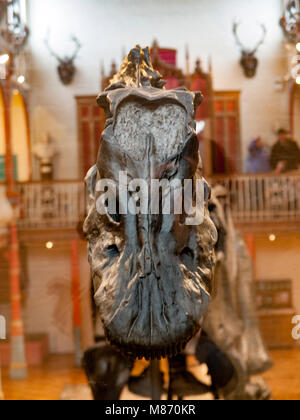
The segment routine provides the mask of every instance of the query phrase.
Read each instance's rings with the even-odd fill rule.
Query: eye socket
[[[119,213],[113,214],[112,214],[108,212],[107,211],[107,215],[114,221],[112,222],[119,223],[121,222],[121,218]]]
[[[209,212],[213,212],[216,208],[216,205],[212,203],[209,203],[208,208]]]
[[[114,213],[109,212],[108,206],[108,202],[106,205],[106,208],[107,216],[115,223],[119,224],[121,222],[120,207],[118,199],[116,202],[116,212]]]
[[[107,255],[107,256],[112,257],[116,257],[120,256],[120,252],[117,246],[118,245],[113,244],[113,245],[108,246],[105,251]]]
[[[193,250],[188,247],[185,247],[181,252],[180,256],[183,257],[188,257],[192,259],[194,258],[194,254]]]
[[[195,255],[193,250],[188,247],[186,247],[181,251],[180,256],[182,262],[188,269],[192,269],[194,265],[194,257]]]

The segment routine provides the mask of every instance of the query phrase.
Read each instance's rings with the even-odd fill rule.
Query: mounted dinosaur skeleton
[[[262,383],[251,383],[251,376],[261,374],[272,367],[272,363],[262,339],[255,304],[255,297],[253,275],[253,264],[245,243],[241,236],[235,231],[232,219],[230,206],[228,202],[228,192],[223,186],[218,185],[213,188],[210,203],[210,214],[218,230],[219,238],[216,245],[217,261],[214,284],[215,282],[214,294],[203,327],[207,335],[216,348],[226,356],[233,366],[233,376],[217,391],[226,399],[267,399],[271,396],[269,389]],[[201,362],[207,362],[201,358],[201,342],[198,346],[198,355]],[[218,377],[218,382],[221,383],[222,370]],[[202,340],[202,344],[206,345],[205,340]]]
[[[131,361],[127,366],[121,354],[101,345],[87,351],[84,358],[85,368],[96,399],[119,398],[122,387],[128,382],[133,358],[154,359],[169,356],[171,385],[170,395],[182,396],[186,391],[199,393],[211,391],[228,399],[251,398],[267,398],[269,394],[266,388],[249,384],[250,375],[265,371],[271,363],[261,340],[255,310],[255,302],[252,290],[251,262],[242,241],[236,237],[224,190],[215,189],[211,201],[209,188],[203,179],[195,130],[194,113],[202,95],[189,93],[185,88],[164,91],[160,74],[152,68],[148,49],[143,50],[137,46],[128,56],[109,87],[98,98],[98,104],[106,111],[107,121],[99,149],[97,164],[88,173],[86,181],[90,196],[88,216],[83,227],[89,243],[88,251],[96,303],[108,340]],[[202,224],[188,226],[186,214],[169,213],[123,214],[122,207],[136,197],[137,191],[130,190],[121,196],[119,188],[112,192],[117,203],[114,211],[109,210],[105,201],[104,212],[99,211],[99,200],[103,203],[99,182],[106,180],[120,182],[119,173],[125,172],[130,180],[143,179],[149,185],[151,180],[190,179],[204,181],[204,214]],[[184,357],[180,355],[186,344],[203,326],[206,334],[198,343],[196,356],[208,365],[215,381],[212,388],[203,385],[187,372]],[[104,378],[113,377],[117,385],[114,392],[104,391],[101,386]],[[215,244],[218,258],[214,285],[212,284],[215,261]],[[140,382],[136,381],[131,386],[142,391]],[[159,194],[160,210],[164,194]],[[209,308],[211,292],[212,302]],[[174,198],[172,210],[176,203]],[[210,357],[212,353],[218,358]]]
[[[154,359],[179,353],[200,328],[209,303],[214,263],[214,247],[217,237],[215,228],[209,216],[208,207],[209,189],[202,177],[194,117],[195,110],[202,100],[201,93],[193,94],[184,88],[167,91],[162,88],[164,84],[159,73],[153,69],[148,48],[143,50],[138,46],[129,54],[109,88],[98,97],[98,104],[105,109],[107,117],[106,127],[103,132],[96,166],[90,172],[87,179],[91,196],[91,206],[84,227],[89,243],[89,256],[95,292],[95,300],[100,312],[107,338],[127,355],[142,358]],[[186,225],[187,213],[177,214],[172,210],[178,204],[174,193],[170,214],[162,214],[162,196],[150,195],[148,210],[143,214],[122,214],[121,207],[128,206],[137,191],[130,191],[121,196],[119,188],[115,193],[115,199],[118,204],[114,212],[99,213],[97,206],[102,194],[96,188],[99,181],[108,179],[120,187],[119,175],[125,171],[129,180],[144,180],[149,187],[152,180],[166,181],[202,180],[204,187],[203,224],[192,226]],[[155,215],[150,211],[151,203],[159,201],[159,211]]]

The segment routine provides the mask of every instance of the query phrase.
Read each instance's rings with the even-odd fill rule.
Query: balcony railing
[[[295,174],[279,175],[237,175],[221,178],[215,178],[214,181],[220,183],[226,187],[230,193],[229,199],[232,210],[234,221],[238,223],[291,222],[300,222],[300,172]]]
[[[230,193],[228,200],[231,206],[235,223],[242,224],[252,223],[257,224],[284,222],[300,222],[300,173],[284,175],[234,175],[227,177],[213,178],[212,183],[220,183],[227,187]],[[31,182],[18,185],[21,201],[21,216],[19,223],[20,229],[71,229],[76,228],[78,222],[83,220],[85,213],[85,196],[84,183],[80,181],[57,181],[48,183],[42,182]]]
[[[84,183],[77,181],[56,181],[54,182],[33,182],[18,184],[21,206],[19,224],[20,229],[37,229],[41,230],[48,229],[73,229],[77,227],[78,222],[83,220],[85,213],[85,196]]]

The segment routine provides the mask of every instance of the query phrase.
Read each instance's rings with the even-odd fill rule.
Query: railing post
[[[29,182],[18,186],[19,192],[22,192],[22,203],[23,207],[22,217],[19,222],[22,229],[59,229],[64,228],[69,229],[71,228],[76,229],[79,222],[84,214],[85,204],[84,183],[75,181],[73,182],[53,182],[49,183],[39,182]],[[51,193],[51,202],[43,201],[46,186]],[[47,213],[49,217],[42,217]]]
[[[254,278],[256,278],[256,251],[255,236],[253,233],[249,233],[245,235],[245,241],[247,245],[249,251],[253,264],[253,268]]]

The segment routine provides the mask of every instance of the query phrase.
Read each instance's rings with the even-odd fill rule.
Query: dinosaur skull
[[[91,195],[90,208],[84,227],[89,244],[89,257],[95,292],[95,299],[108,339],[125,353],[134,357],[157,358],[176,355],[200,329],[202,320],[208,308],[214,262],[214,249],[217,233],[208,213],[209,188],[202,177],[193,114],[199,97],[183,89],[168,91],[149,86],[136,88],[132,87],[118,87],[107,91],[98,98],[98,102],[106,111],[108,119],[102,137],[96,166],[88,173],[87,182]],[[203,216],[201,224],[188,225],[186,211],[175,213],[177,194],[171,194],[170,212],[163,213],[162,206],[164,192],[153,195],[150,185],[152,181],[177,181],[181,184],[185,179],[194,181],[198,178],[203,184]],[[137,214],[122,210],[135,199],[138,191],[129,188],[125,194],[120,192],[120,174],[125,172],[129,183],[135,180],[143,180],[148,188],[148,210]],[[116,205],[114,210],[105,207],[104,213],[98,210],[104,192],[97,187],[102,180],[108,180],[117,186],[113,192]],[[150,209],[155,200],[159,205],[159,212],[153,213]]]

